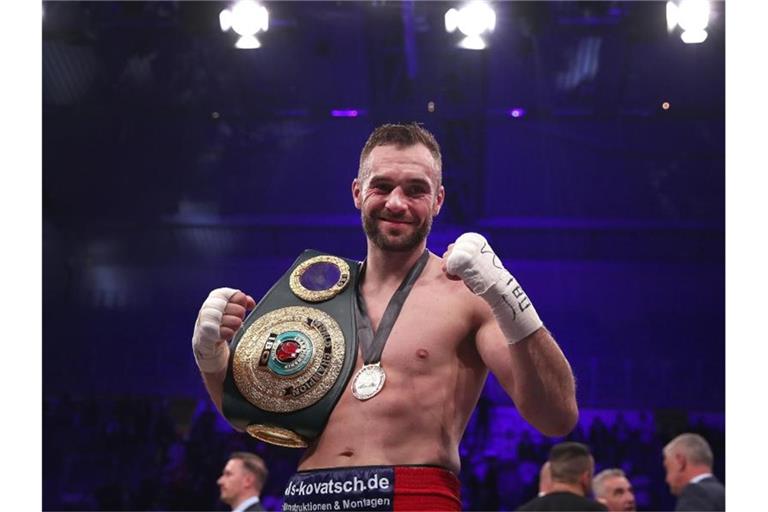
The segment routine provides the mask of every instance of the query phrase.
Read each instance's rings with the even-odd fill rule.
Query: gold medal
[[[355,375],[351,386],[353,395],[358,399],[362,401],[370,399],[379,393],[383,387],[386,379],[386,375],[380,363],[364,365]]]

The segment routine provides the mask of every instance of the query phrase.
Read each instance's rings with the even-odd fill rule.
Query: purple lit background
[[[260,297],[303,249],[310,248],[358,259],[364,256],[364,237],[349,194],[361,147],[372,128],[382,122],[417,120],[435,133],[443,148],[446,204],[432,231],[429,248],[438,255],[464,230],[482,231],[524,286],[574,367],[583,417],[570,439],[586,440],[595,451],[598,467],[623,466],[637,489],[641,510],[671,509],[675,501],[664,484],[660,447],[686,429],[705,434],[715,450],[716,474],[725,480],[724,339],[724,3],[714,2],[710,36],[702,45],[686,45],[666,31],[663,2],[504,2],[496,4],[497,26],[484,53],[457,49],[455,35],[444,33],[442,17],[453,2],[270,2],[270,27],[259,50],[235,50],[233,36],[218,29],[219,2],[44,2],[43,45],[43,280],[43,505],[46,510],[225,510],[214,483],[230,451],[243,448],[263,453],[273,473],[264,500],[277,510],[283,484],[298,461],[299,452],[271,447],[230,431],[209,404],[191,353],[190,339],[197,310],[210,289],[226,284]],[[512,510],[536,494],[537,471],[554,439],[542,438],[523,422],[492,377],[461,446],[465,509]]]

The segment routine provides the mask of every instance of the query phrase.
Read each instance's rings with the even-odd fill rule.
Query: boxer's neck
[[[423,253],[425,249],[426,245],[425,241],[412,251],[404,252],[385,251],[375,246],[369,240],[364,281],[366,286],[376,288],[393,285],[397,287],[402,281]]]

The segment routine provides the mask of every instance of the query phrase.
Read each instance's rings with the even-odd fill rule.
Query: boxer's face
[[[364,229],[369,239],[380,249],[399,252],[412,250],[418,247],[430,231],[433,217],[439,213],[444,197],[444,188],[438,185],[434,159],[425,146],[419,144],[401,149],[391,145],[375,147],[368,157],[365,164],[368,171],[361,182],[355,178],[352,189],[355,206],[360,209]]]

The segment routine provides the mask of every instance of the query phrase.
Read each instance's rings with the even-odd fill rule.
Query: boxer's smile
[[[364,228],[371,242],[381,249],[397,251],[407,251],[418,247],[425,239],[431,228],[433,218],[439,212],[444,194],[442,187],[438,187],[434,159],[427,149],[422,146],[403,148],[388,145],[376,147],[369,156],[368,163],[370,170],[366,179],[361,183],[356,180],[353,184],[353,194],[356,206],[360,209]]]

